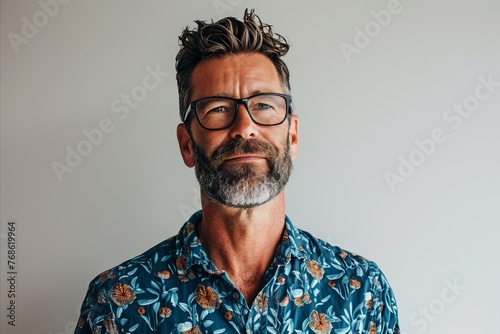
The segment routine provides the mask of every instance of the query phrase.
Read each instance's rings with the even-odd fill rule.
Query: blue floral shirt
[[[102,273],[91,283],[83,304],[75,334],[102,333],[262,333],[399,333],[396,301],[386,278],[375,263],[319,240],[293,226],[290,220],[286,218],[283,239],[276,251],[274,262],[264,276],[264,286],[250,307],[243,296],[235,287],[225,272],[216,268],[205,252],[196,233],[196,225],[201,219],[201,210],[186,222],[179,233],[142,254],[114,268]]]

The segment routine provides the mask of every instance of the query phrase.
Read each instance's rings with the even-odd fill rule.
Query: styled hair
[[[191,100],[192,92],[192,73],[197,64],[206,59],[217,57],[222,57],[229,54],[248,53],[258,53],[267,56],[275,66],[284,92],[290,95],[289,71],[287,66],[281,58],[289,51],[289,45],[284,37],[273,32],[271,25],[263,24],[259,17],[255,14],[253,9],[248,12],[248,8],[244,13],[243,22],[233,17],[227,17],[215,22],[208,23],[204,21],[196,20],[197,28],[191,29],[187,26],[179,37],[180,49],[176,57],[176,77],[178,86],[181,121],[183,119]]]

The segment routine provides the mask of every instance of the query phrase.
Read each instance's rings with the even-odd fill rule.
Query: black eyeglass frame
[[[255,124],[263,126],[275,126],[283,123],[287,118],[287,116],[292,114],[291,107],[292,98],[291,95],[284,94],[280,93],[271,93],[259,93],[245,98],[237,99],[228,97],[220,96],[211,96],[202,98],[191,102],[184,116],[183,122],[186,123],[187,119],[191,112],[191,110],[194,110],[194,113],[198,122],[201,127],[207,130],[220,130],[225,129],[231,126],[235,122],[237,114],[239,110],[239,105],[243,104],[250,117]],[[233,118],[229,124],[223,127],[217,128],[208,128],[203,125],[199,118],[197,107],[197,103],[201,101],[210,98],[223,98],[228,100],[232,100],[235,104],[235,111],[233,115]],[[248,102],[250,99],[262,95],[268,95],[279,96],[284,98],[286,102],[286,112],[284,118],[280,122],[272,124],[263,124],[256,121],[253,117],[249,109]]]

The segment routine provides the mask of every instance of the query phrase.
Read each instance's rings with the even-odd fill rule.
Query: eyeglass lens
[[[208,128],[214,129],[227,126],[232,122],[236,112],[238,103],[232,99],[220,97],[208,98],[199,101],[196,106],[196,110],[201,124]],[[251,97],[247,102],[247,109],[255,122],[262,125],[273,125],[281,123],[285,119],[287,112],[287,104],[285,98],[281,96],[264,94]]]

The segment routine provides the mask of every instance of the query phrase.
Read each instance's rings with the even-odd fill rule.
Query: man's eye
[[[229,108],[228,108],[224,106],[218,106],[220,107],[211,108],[211,109],[206,112],[208,113],[222,113],[229,112]]]
[[[261,110],[270,109],[274,107],[268,104],[263,103],[259,103],[254,106],[255,111],[256,110]]]

